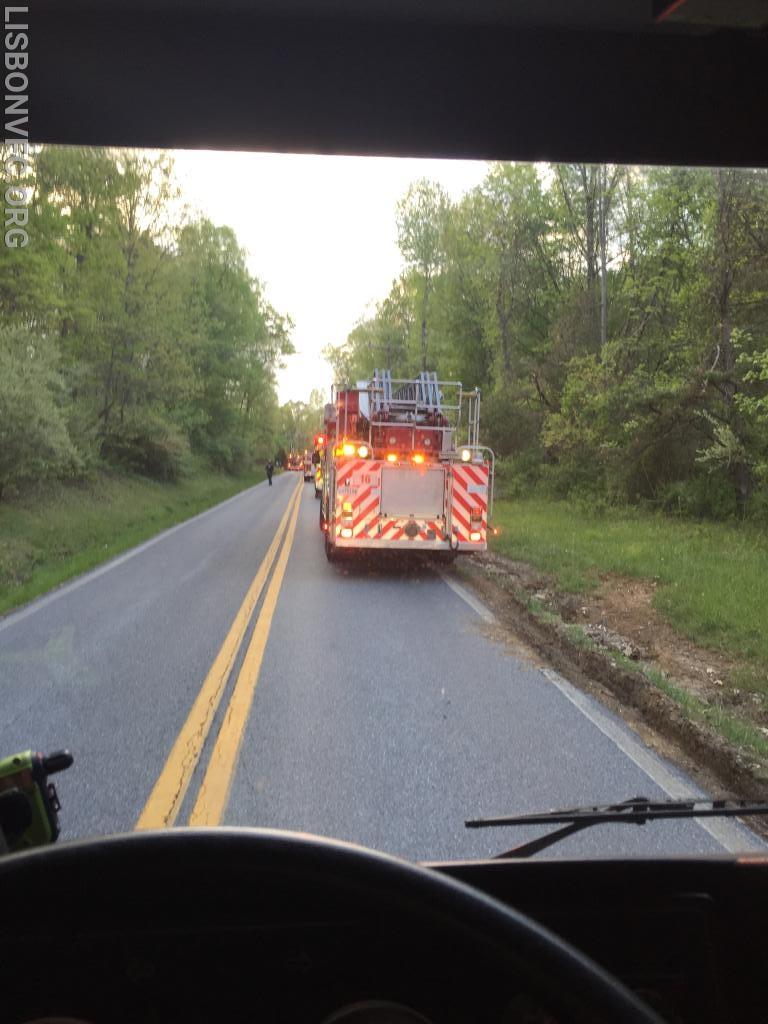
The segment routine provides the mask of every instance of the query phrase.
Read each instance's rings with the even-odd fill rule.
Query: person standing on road
[[[270,459],[267,463],[265,468],[270,488],[272,485],[272,478],[274,470],[273,462]]]

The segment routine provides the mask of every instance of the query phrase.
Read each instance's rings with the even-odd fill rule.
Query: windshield
[[[543,824],[467,830],[465,821],[627,801],[761,796],[768,776],[768,632],[765,628],[768,507],[768,173],[755,170],[538,164],[44,147],[5,147],[5,240],[0,255],[0,759],[20,751],[72,750],[75,764],[58,782],[63,840],[142,828],[222,824],[308,831],[427,861],[493,856],[548,831]],[[718,853],[765,849],[757,824],[713,818],[654,820],[639,829],[606,822],[568,835],[545,855],[585,857]]]

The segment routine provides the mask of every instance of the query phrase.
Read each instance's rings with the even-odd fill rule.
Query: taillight
[[[361,458],[367,458],[369,454],[369,448],[365,445],[360,445],[357,450],[357,455]]]
[[[470,511],[470,541],[474,542],[478,542],[482,540],[482,535],[481,531],[482,523],[482,509],[478,507],[473,507]]]
[[[395,463],[397,460],[397,455],[391,452],[387,454],[386,458],[387,462],[391,463]]]
[[[341,449],[341,453],[345,456],[354,456],[356,452],[355,447],[353,444],[347,442],[342,445]]]
[[[423,464],[425,460],[425,456],[421,453],[415,453],[412,457],[412,461],[416,464]]]

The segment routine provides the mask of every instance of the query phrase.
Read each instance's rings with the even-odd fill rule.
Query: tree
[[[594,346],[606,344],[608,330],[607,275],[608,251],[610,240],[610,218],[618,184],[625,173],[623,168],[616,166],[609,168],[604,165],[562,164],[556,166],[556,174],[562,206],[560,220],[577,251],[586,275],[587,322]],[[598,300],[598,281],[600,286],[600,295]]]
[[[413,352],[411,341],[415,320],[413,310],[419,300],[418,289],[410,274],[394,281],[388,295],[375,307],[373,315],[358,321],[344,343],[336,346],[330,345],[324,349],[323,356],[332,366],[336,382],[352,385],[359,380],[368,380],[377,367],[391,370],[394,377],[405,377],[417,372],[419,357]]]
[[[323,392],[318,389],[313,389],[308,402],[289,401],[280,407],[281,427],[279,437],[280,443],[285,450],[301,451],[312,449],[313,437],[322,427],[325,398]]]
[[[745,514],[754,483],[754,472],[760,460],[761,441],[755,436],[754,423],[741,414],[760,409],[760,398],[737,401],[746,383],[742,369],[749,366],[749,357],[739,360],[739,350],[752,335],[740,327],[748,323],[753,310],[765,302],[768,267],[768,176],[767,172],[720,168],[712,172],[710,267],[713,311],[713,357],[707,380],[715,393],[715,405],[706,412],[705,420],[711,427],[710,444],[699,453],[700,462],[724,469],[733,484],[739,515]],[[747,370],[752,386],[760,382],[761,353],[753,348],[753,366]]]
[[[45,414],[46,435],[54,439],[56,415],[60,418],[82,466],[105,462],[168,479],[190,466],[190,451],[226,469],[237,470],[272,450],[279,425],[275,375],[283,355],[291,351],[291,320],[269,305],[262,284],[248,272],[246,256],[231,229],[181,220],[174,203],[178,193],[169,156],[136,151],[42,146],[29,177],[35,226],[27,249],[0,251],[0,323],[27,331],[45,345],[59,382],[55,409]],[[59,464],[50,452],[45,465]]]
[[[61,377],[57,368],[55,350],[49,341],[22,328],[0,330],[0,499],[7,485],[75,472],[79,467],[80,460],[68,434],[63,408],[64,391]]]
[[[397,226],[399,247],[408,267],[419,275],[421,288],[421,370],[428,370],[428,323],[429,305],[434,279],[444,264],[444,234],[450,203],[448,198],[441,186],[422,178],[410,187],[397,206]]]
[[[405,266],[398,324],[421,323],[421,339],[407,329],[393,334],[382,304],[356,326],[345,345],[333,349],[334,362],[350,379],[368,375],[383,351],[401,353],[409,375],[427,365],[427,319],[429,323],[429,363],[484,389],[484,421],[495,449],[537,462],[563,494],[576,487],[622,500],[649,500],[666,507],[669,497],[696,514],[727,515],[724,484],[733,488],[742,515],[755,486],[764,487],[768,448],[765,417],[766,382],[763,356],[768,336],[768,177],[765,172],[605,167],[577,164],[541,168],[499,163],[491,167],[485,181],[455,205],[439,203],[429,183],[417,182],[397,208],[397,225]]]
[[[283,356],[292,352],[290,318],[279,315],[264,299],[263,286],[248,273],[245,256],[231,228],[218,228],[206,220],[184,226],[179,233],[177,245],[184,312],[183,322],[196,385],[189,411],[190,438],[195,448],[225,468],[236,470],[258,451],[260,458],[269,454],[278,425],[276,418],[275,374]]]

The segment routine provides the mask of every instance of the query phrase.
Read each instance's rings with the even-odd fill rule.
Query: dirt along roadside
[[[768,761],[748,743],[737,742],[741,734],[768,736],[768,713],[762,701],[727,684],[735,664],[721,654],[701,648],[677,634],[652,606],[653,582],[605,575],[599,588],[586,596],[557,591],[553,578],[528,565],[489,551],[456,564],[455,573],[474,589],[495,614],[499,625],[487,628],[500,639],[535,662],[552,667],[579,688],[591,694],[626,721],[651,748],[686,771],[712,796],[768,800]],[[758,833],[768,837],[768,819],[744,819]]]

